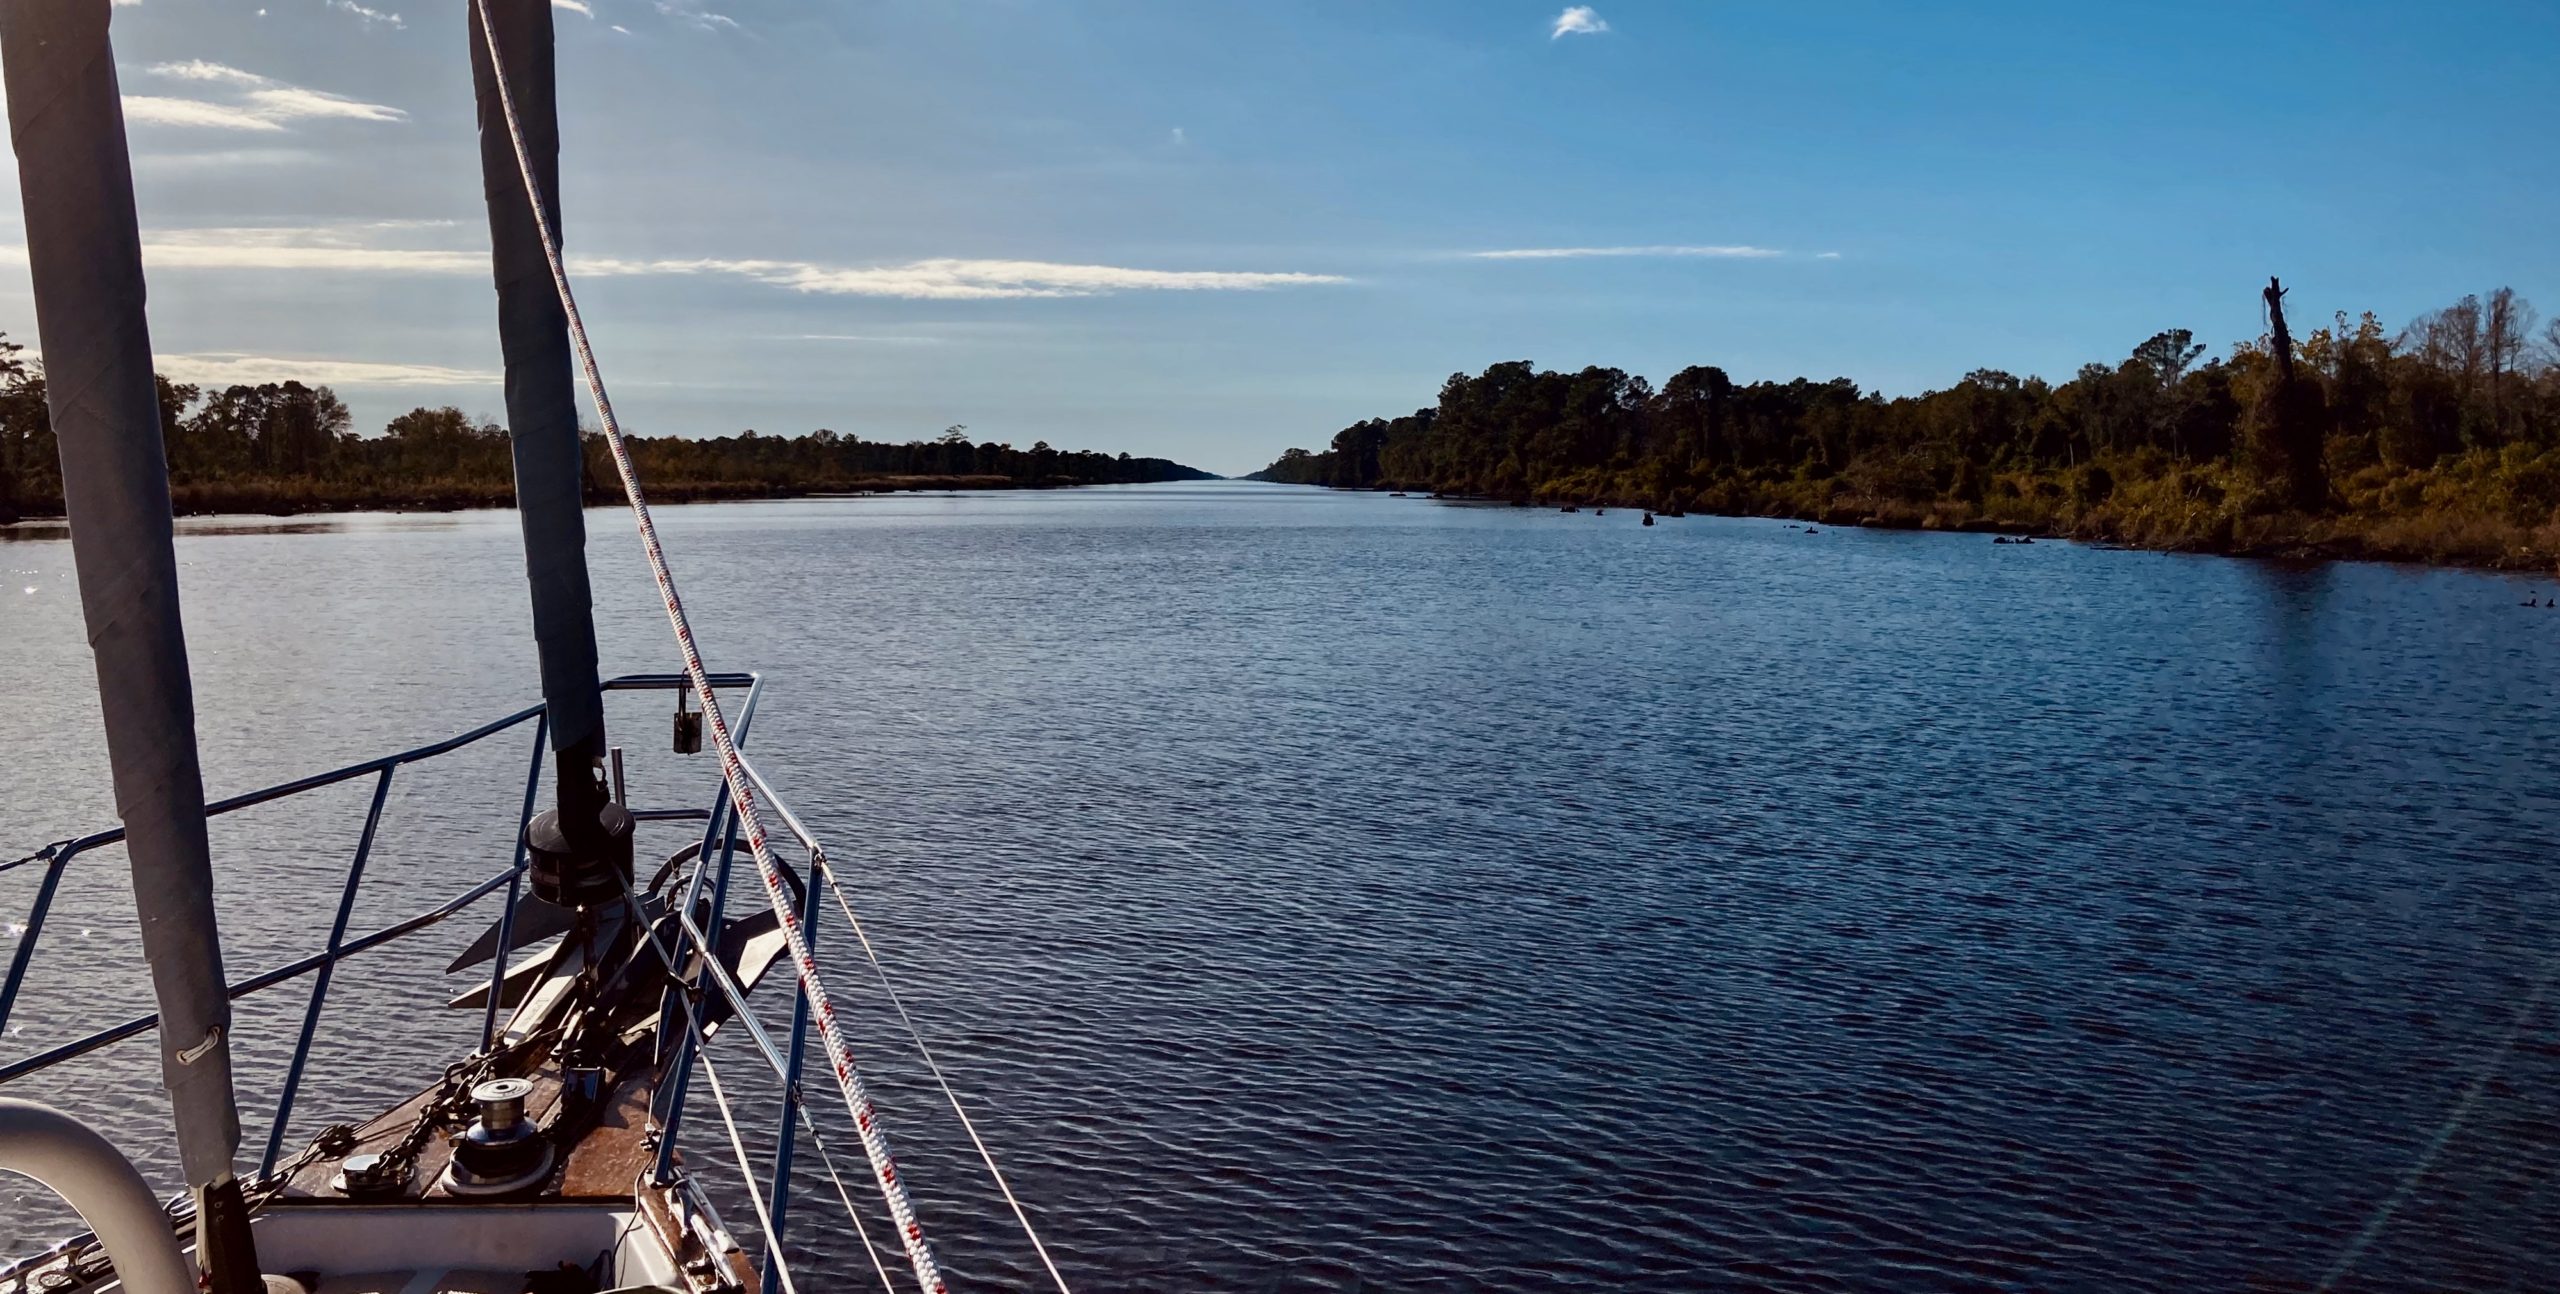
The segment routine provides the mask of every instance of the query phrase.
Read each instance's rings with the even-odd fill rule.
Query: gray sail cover
[[[551,747],[577,765],[562,788],[564,811],[606,751],[583,517],[585,469],[567,318],[524,187],[524,179],[505,120],[478,4],[467,12],[504,367],[504,390]],[[489,6],[551,229],[561,231],[553,26],[550,0],[496,0]]]
[[[187,1181],[200,1187],[231,1172],[240,1136],[227,1043],[231,1017],[217,933],[190,680],[180,617],[171,506],[153,375],[131,171],[108,31],[111,0],[0,0],[0,66],[4,64],[11,132],[19,166],[40,341],[86,624],[95,658],[118,812],[125,826],[141,933],[160,1012],[160,1048]]]

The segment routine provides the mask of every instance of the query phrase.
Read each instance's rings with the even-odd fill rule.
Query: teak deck
[[[531,1199],[589,1203],[631,1200],[656,1151],[648,1130],[649,1104],[659,1075],[650,1065],[618,1082],[597,1124],[574,1145],[539,1190],[502,1198],[515,1205]],[[438,1202],[468,1204],[488,1197],[454,1196],[442,1187],[443,1174],[450,1157],[449,1137],[440,1130],[420,1150],[410,1186],[400,1194],[351,1198],[333,1184],[341,1159],[324,1157],[298,1170],[275,1198],[277,1204]],[[431,1086],[358,1127],[356,1144],[347,1154],[386,1152],[400,1140],[440,1089]],[[527,1116],[542,1122],[556,1114],[563,1093],[559,1073],[547,1062],[526,1076],[535,1086],[526,1103]]]

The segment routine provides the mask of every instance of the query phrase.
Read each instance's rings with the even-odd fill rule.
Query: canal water
[[[1070,1278],[1082,1290],[1848,1290],[2547,1289],[2560,1280],[2560,875],[2559,611],[2520,605],[2549,580],[2367,565],[2291,565],[1722,519],[1551,512],[1234,483],[668,507],[660,523],[711,667],[764,672],[758,762],[840,856],[882,956]],[[513,514],[191,520],[179,541],[208,791],[219,796],[452,735],[535,700],[533,653]],[[92,673],[62,532],[21,527],[0,544],[0,859],[114,821]],[[477,1037],[443,965],[489,918],[479,910],[343,968],[286,1148],[417,1087]],[[834,923],[828,926],[849,1025],[955,1289],[1030,1288],[1034,1261]],[[531,736],[521,729],[400,775],[357,904],[358,930],[430,907],[505,865]],[[328,929],[370,786],[223,819],[214,834],[227,957],[235,978],[313,951]],[[71,868],[0,1055],[20,1057],[150,1007],[120,856],[106,850]],[[9,1087],[88,1112],[174,1188],[165,1109],[147,1049],[125,1045]],[[673,670],[668,631],[621,514],[589,513],[606,671]],[[803,1289],[871,1284],[869,1265],[804,1142],[789,1234]],[[665,697],[616,696],[608,715],[644,803],[706,804],[711,765],[668,753]],[[252,1163],[309,993],[299,981],[242,1001],[238,1043]],[[0,1253],[25,1253],[74,1228],[59,1208],[0,1186]],[[767,1154],[774,1095],[741,1045],[714,1052]],[[38,868],[0,874],[0,918],[23,922]],[[700,1103],[687,1155],[709,1173],[729,1154]],[[859,1159],[840,1107],[816,1102],[838,1159]]]

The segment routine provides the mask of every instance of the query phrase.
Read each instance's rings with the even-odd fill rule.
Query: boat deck
[[[615,1087],[595,1127],[579,1139],[534,1198],[584,1202],[629,1201],[635,1184],[650,1167],[654,1149],[648,1136],[648,1106],[656,1085],[654,1071],[632,1076]],[[357,1127],[356,1145],[348,1154],[385,1152],[398,1143],[437,1093],[433,1087]],[[443,1188],[443,1174],[451,1155],[449,1139],[438,1133],[421,1148],[410,1188],[399,1197],[369,1198],[367,1203],[434,1200],[464,1202]],[[326,1156],[298,1170],[278,1194],[274,1203],[347,1203],[349,1198],[333,1184],[340,1159]],[[526,1104],[528,1116],[546,1123],[561,1104],[562,1088],[558,1072],[547,1065],[525,1076],[535,1087]]]

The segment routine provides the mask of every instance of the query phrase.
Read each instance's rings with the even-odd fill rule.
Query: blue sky
[[[2560,10],[2550,6],[1600,3],[1570,22],[1562,5],[1487,0],[1275,4],[1012,0],[558,0],[567,239],[619,413],[647,434],[836,430],[902,440],[965,422],[979,438],[1150,453],[1237,473],[1357,419],[1427,404],[1449,372],[1522,357],[1556,368],[1611,363],[1655,378],[1706,361],[1745,379],[1845,375],[1892,393],[1945,385],[1978,365],[2059,377],[2174,325],[2221,346],[2259,331],[2255,286],[2281,273],[2302,315],[2372,308],[2390,323],[2505,283],[2560,311]],[[366,429],[417,403],[497,411],[497,353],[460,3],[393,0],[143,0],[114,9],[163,367],[190,381],[296,376],[335,384]],[[33,339],[22,252],[0,267],[0,329]]]

